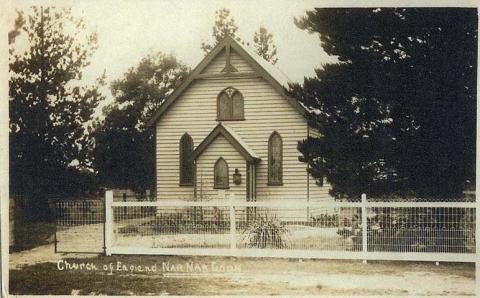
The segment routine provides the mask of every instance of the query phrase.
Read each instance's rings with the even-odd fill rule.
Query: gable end
[[[305,118],[305,110],[301,104],[293,98],[287,95],[284,86],[258,62],[251,56],[255,53],[250,53],[232,38],[227,36],[220,42],[213,49],[190,73],[182,84],[171,94],[154,114],[151,119],[147,122],[147,126],[153,126],[161,116],[164,113],[195,79],[200,79],[213,76],[216,77],[237,77],[256,75],[263,77],[278,92]],[[224,48],[227,52],[228,57],[232,48],[255,69],[256,73],[242,73],[231,70],[217,74],[202,74],[202,72],[218,54],[222,52]],[[228,64],[229,59],[227,56],[227,62]]]

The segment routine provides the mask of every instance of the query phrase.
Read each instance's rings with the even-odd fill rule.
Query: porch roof
[[[259,156],[247,145],[233,129],[225,125],[220,122],[205,138],[195,149],[192,153],[191,158],[194,160],[198,158],[205,149],[220,135],[226,138],[229,143],[244,157],[246,161],[253,163],[257,163],[261,160]]]

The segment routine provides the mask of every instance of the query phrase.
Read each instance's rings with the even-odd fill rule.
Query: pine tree
[[[34,7],[26,17],[20,11],[14,30],[9,35],[10,47],[10,71],[11,77],[9,82],[10,112],[10,180],[12,192],[23,194],[45,209],[47,196],[68,196],[85,190],[86,185],[80,183],[84,176],[74,164],[86,165],[88,161],[88,153],[85,135],[87,126],[99,102],[103,97],[97,88],[104,84],[104,76],[100,77],[96,83],[91,86],[82,86],[80,82],[83,68],[89,64],[89,58],[96,49],[97,40],[96,35],[85,33],[83,20],[72,17],[69,9]],[[24,38],[26,48],[18,40]],[[69,31],[65,30],[68,25]]]
[[[476,9],[436,8],[370,9],[315,9],[296,22],[300,28],[319,34],[322,47],[328,54],[337,56],[340,62],[316,71],[317,77],[305,79],[302,85],[293,86],[293,93],[300,101],[313,110],[310,121],[322,134],[321,139],[310,138],[300,144],[304,160],[310,163],[315,176],[326,175],[333,188],[333,194],[339,197],[358,197],[363,191],[375,196],[398,194],[424,197],[455,198],[460,196],[466,180],[475,181],[475,143],[477,28]]]

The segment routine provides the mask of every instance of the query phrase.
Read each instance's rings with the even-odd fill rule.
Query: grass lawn
[[[56,263],[41,263],[10,271],[10,292],[14,294],[65,295],[72,294],[87,295],[91,294],[116,295],[309,295],[406,295],[412,296],[429,295],[474,295],[475,281],[473,264],[445,263],[436,266],[432,263],[410,262],[371,262],[364,264],[360,261],[312,260],[257,258],[157,256],[99,256],[94,258],[80,259],[64,259],[70,264],[88,263],[98,269],[59,270]],[[112,271],[102,269],[112,263]],[[117,271],[118,262],[126,267],[119,266]]]

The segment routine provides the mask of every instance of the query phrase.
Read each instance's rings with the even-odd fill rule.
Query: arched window
[[[189,158],[193,150],[193,141],[191,137],[187,132],[180,138],[179,149],[179,159],[180,185],[187,186],[192,186],[194,178],[194,166],[193,161]]]
[[[217,101],[217,118],[219,121],[228,120],[244,120],[244,102],[243,95],[236,89],[232,87],[228,87],[221,92],[218,96]]]
[[[216,161],[216,162],[214,166],[214,188],[219,189],[228,189],[229,187],[229,170],[227,162],[221,157]]]
[[[268,142],[268,185],[283,185],[283,148],[282,139],[278,132],[274,131],[271,135]]]

